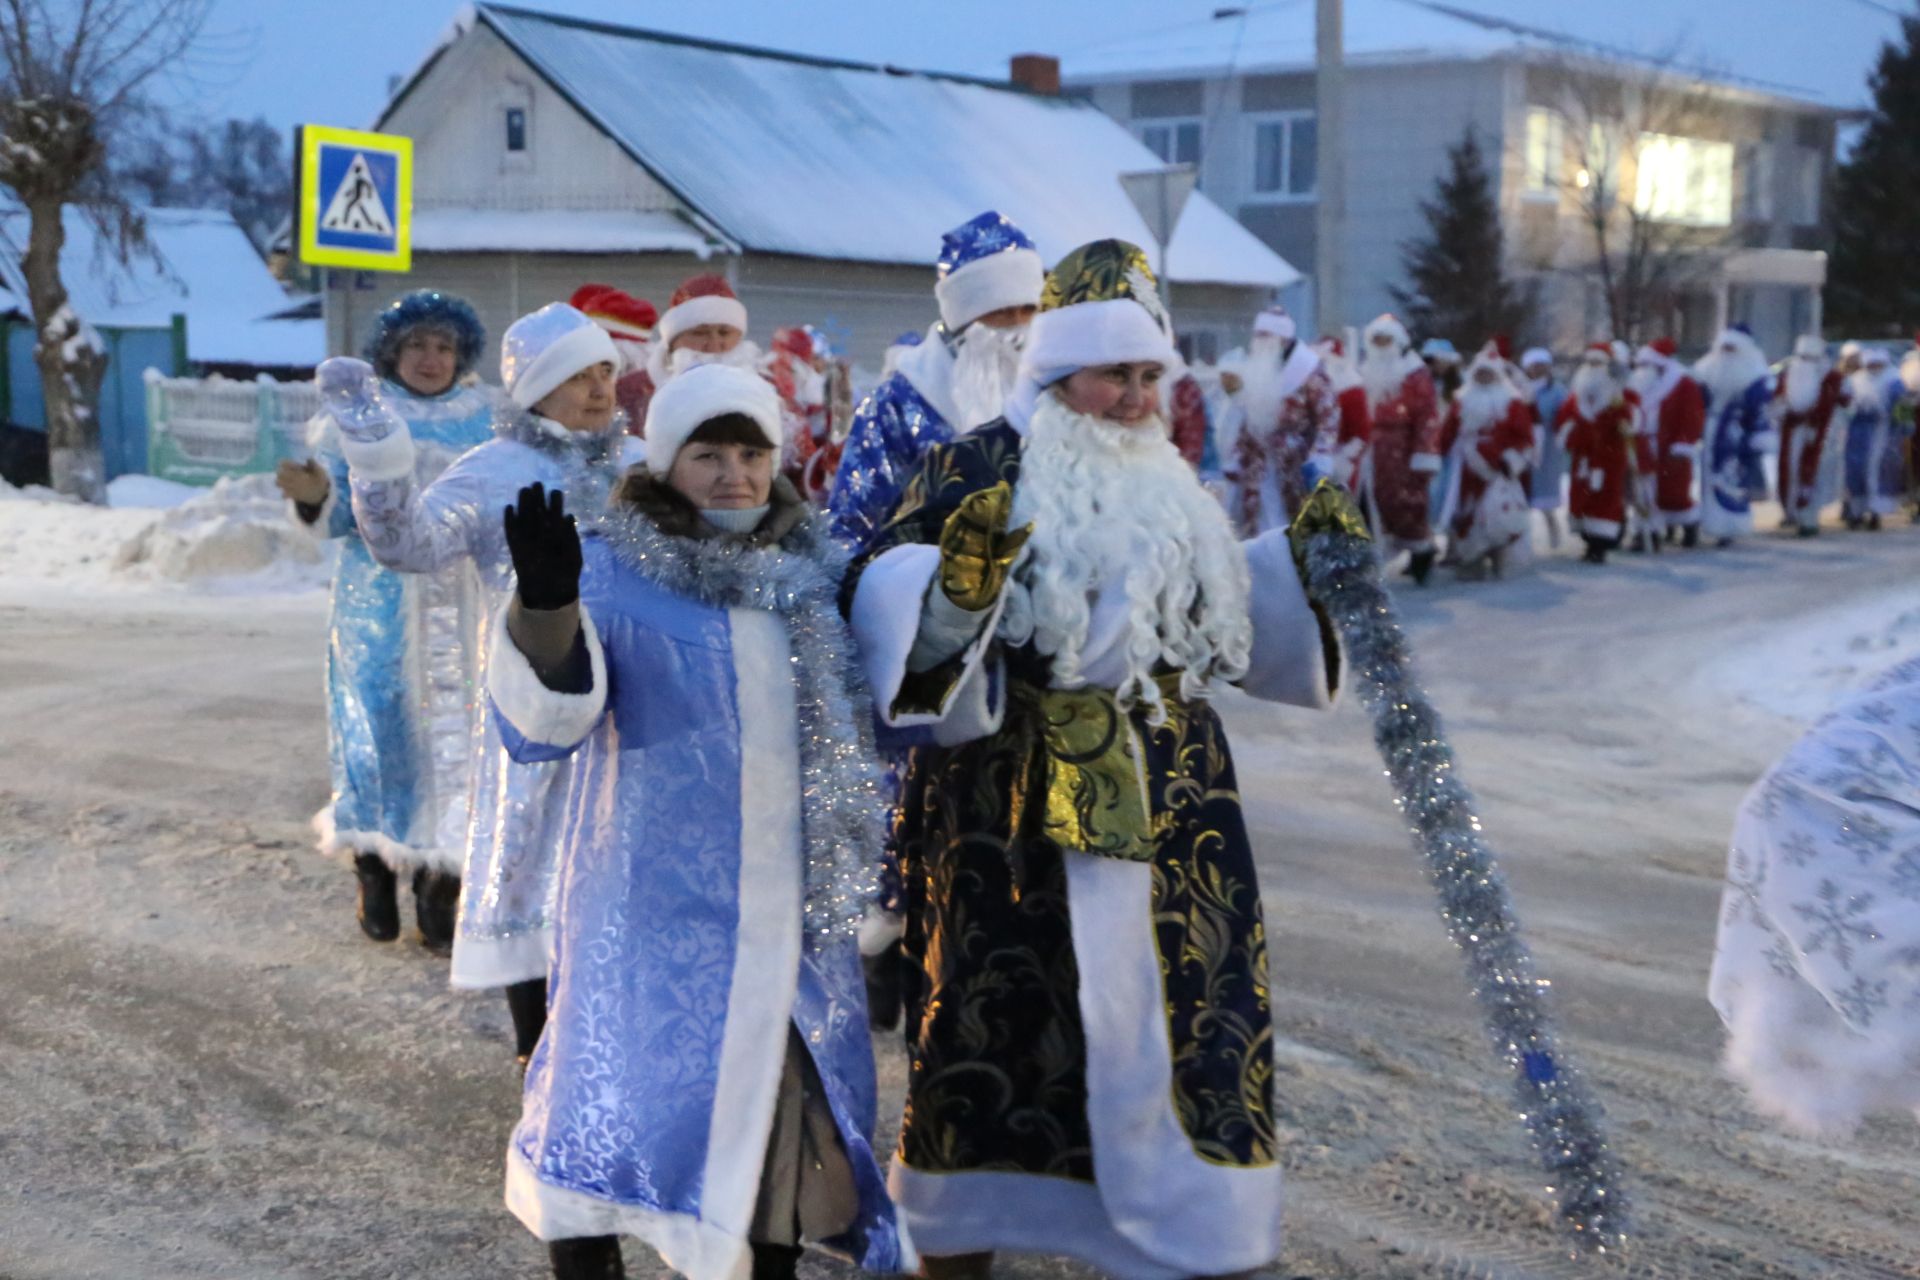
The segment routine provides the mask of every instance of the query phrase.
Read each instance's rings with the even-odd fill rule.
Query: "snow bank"
[[[110,486],[108,507],[91,506],[38,486],[19,489],[0,481],[0,581],[43,583],[91,589],[184,585],[216,592],[294,592],[324,585],[332,572],[332,549],[293,521],[269,474],[222,480],[211,489],[197,489],[143,476],[121,477]]]

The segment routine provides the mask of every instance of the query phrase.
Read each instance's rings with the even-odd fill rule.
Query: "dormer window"
[[[522,107],[512,106],[505,109],[505,130],[506,150],[510,153],[520,153],[526,151],[526,110]]]

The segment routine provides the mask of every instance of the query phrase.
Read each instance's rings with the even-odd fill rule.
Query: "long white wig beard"
[[[1849,376],[1847,384],[1854,409],[1865,412],[1878,413],[1886,408],[1887,369],[1885,365],[1865,366]]]
[[[977,322],[968,326],[958,341],[951,383],[951,394],[962,421],[953,425],[963,433],[998,418],[1003,414],[1005,398],[1014,386],[1027,333],[1026,327],[996,328]]]
[[[1749,341],[1739,343],[1730,351],[1718,346],[1695,365],[1695,373],[1710,393],[1716,415],[1726,405],[1738,400],[1754,382],[1767,375],[1768,368],[1764,355]]]
[[[1375,407],[1398,394],[1409,372],[1404,351],[1396,348],[1380,348],[1369,343],[1359,361],[1359,374],[1368,394],[1369,403]]]
[[[1283,377],[1287,355],[1283,341],[1275,335],[1254,335],[1249,345],[1247,359],[1241,371],[1242,385],[1240,403],[1245,413],[1248,426],[1263,443],[1278,421],[1283,399]]]
[[[1053,682],[1062,687],[1081,687],[1095,600],[1102,591],[1123,591],[1127,609],[1124,679],[1114,693],[1121,707],[1147,706],[1151,723],[1162,723],[1166,711],[1154,675],[1161,668],[1180,672],[1183,698],[1205,698],[1211,678],[1239,679],[1248,669],[1252,639],[1249,572],[1245,554],[1221,506],[1202,486],[1157,421],[1125,428],[1073,411],[1053,394],[1043,392],[1030,421],[1011,521],[1015,527],[1031,522],[1034,531],[1009,599],[1002,635],[1016,645],[1030,640],[1052,660]]]
[[[1651,394],[1663,378],[1665,369],[1647,362],[1634,365],[1627,381],[1627,387],[1641,396],[1643,402],[1649,399]]]
[[[1463,437],[1472,437],[1504,420],[1511,410],[1511,405],[1518,395],[1510,384],[1503,378],[1484,385],[1470,379],[1458,394]]]
[[[1784,376],[1785,397],[1788,407],[1795,412],[1806,412],[1814,406],[1827,370],[1826,364],[1822,361],[1808,360],[1797,356],[1789,359]]]
[[[1620,386],[1608,368],[1583,363],[1572,377],[1570,388],[1577,401],[1582,414],[1588,418],[1594,417],[1608,406],[1620,391]]]
[[[758,371],[763,357],[758,345],[744,339],[728,352],[716,353],[701,352],[688,347],[670,351],[667,361],[669,376],[676,376],[696,367],[709,364],[720,364],[753,372]]]

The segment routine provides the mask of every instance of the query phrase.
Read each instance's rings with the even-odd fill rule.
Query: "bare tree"
[[[57,490],[97,502],[104,499],[104,473],[97,408],[107,357],[91,327],[72,309],[60,269],[67,209],[76,209],[97,227],[101,242],[122,264],[148,249],[144,221],[119,191],[107,163],[114,137],[144,108],[143,93],[157,77],[177,71],[201,32],[211,0],[0,0],[0,183],[17,195],[29,218],[28,247],[22,263],[38,332],[35,353],[46,404],[51,479]]]
[[[1560,267],[1598,282],[1613,336],[1634,343],[1650,336],[1649,329],[1670,325],[1683,293],[1714,270],[1716,251],[1728,245],[1732,222],[1713,211],[1717,203],[1733,201],[1732,146],[1712,142],[1725,134],[1729,104],[1695,73],[1682,71],[1671,55],[1638,63],[1565,58],[1534,68],[1532,100],[1558,113],[1565,156],[1552,158],[1548,180],[1572,205],[1591,248],[1591,257]]]

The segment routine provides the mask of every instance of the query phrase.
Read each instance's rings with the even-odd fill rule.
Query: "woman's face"
[[[534,412],[572,431],[603,431],[609,426],[617,406],[614,391],[617,371],[613,363],[603,361],[579,371],[532,407]]]
[[[708,354],[722,354],[731,351],[739,345],[744,336],[741,330],[730,325],[712,324],[701,324],[693,327],[675,336],[669,345],[669,352],[685,349]]]
[[[403,338],[396,361],[396,373],[399,381],[411,391],[420,396],[436,396],[448,390],[454,381],[457,367],[457,347],[450,335],[432,330],[416,330]]]
[[[1160,386],[1164,369],[1158,362],[1134,362],[1090,367],[1077,371],[1056,385],[1058,395],[1068,407],[1076,412],[1100,418],[1121,426],[1134,427],[1157,421],[1160,409]]]
[[[668,476],[668,484],[699,509],[746,509],[768,504],[773,477],[775,452],[767,446],[694,442],[681,447]]]

